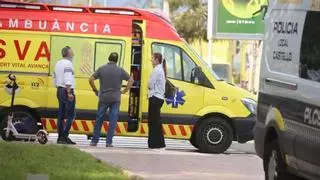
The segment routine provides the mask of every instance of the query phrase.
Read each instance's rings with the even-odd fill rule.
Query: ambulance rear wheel
[[[13,124],[18,132],[20,133],[31,134],[36,134],[39,128],[38,128],[36,119],[27,109],[21,108],[15,108],[13,109],[14,115],[13,120]],[[1,123],[1,134],[5,133],[4,132],[3,130],[7,127],[8,115],[5,115],[2,120]]]
[[[197,143],[197,137],[196,139],[197,133],[193,132],[192,133],[190,140],[189,140],[192,146],[199,149],[199,147]]]
[[[210,118],[201,122],[201,123],[197,129],[196,135],[196,139],[198,147],[198,148],[201,152],[208,153],[222,153],[226,151],[230,146],[232,142],[233,138],[233,132],[232,128],[229,123],[225,120],[221,118],[217,117],[213,117],[215,118]]]
[[[196,148],[198,148],[199,147],[196,140],[196,133],[194,132],[193,131],[190,139],[191,146],[192,145]]]

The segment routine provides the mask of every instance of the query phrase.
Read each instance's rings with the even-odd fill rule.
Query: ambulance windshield
[[[185,40],[184,43],[191,52],[196,56],[197,56],[201,63],[202,68],[204,68],[208,70],[213,76],[216,80],[221,81],[222,79],[214,72],[202,58]]]

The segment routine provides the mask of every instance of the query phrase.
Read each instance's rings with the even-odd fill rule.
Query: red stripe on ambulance
[[[49,121],[52,128],[52,129],[56,130],[54,129],[57,129],[57,124],[56,126],[55,120],[51,119]]]
[[[176,133],[174,127],[172,124],[167,125],[169,126],[170,131],[171,135],[174,135],[175,137]]]
[[[193,126],[191,124],[189,127],[190,129],[191,134],[193,131]]]
[[[116,127],[116,131],[117,135],[119,133],[121,133],[121,131],[119,125],[117,123]]]
[[[103,125],[106,132],[108,131],[109,126],[107,122],[103,122]]]
[[[145,134],[146,133],[144,129],[143,125],[141,125],[140,133],[143,134]]]
[[[89,131],[89,129],[86,123],[86,121],[81,121],[81,123],[83,127],[84,131]]]
[[[187,134],[183,125],[179,125],[179,128],[181,132],[182,136],[186,136]]]
[[[46,120],[47,119],[43,118],[41,120],[42,126],[43,124],[44,129],[47,129],[47,125]]]
[[[76,123],[76,121],[74,121],[72,125],[73,129],[76,131],[80,130],[79,129]]]

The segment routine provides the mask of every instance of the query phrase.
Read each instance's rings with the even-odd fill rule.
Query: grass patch
[[[0,141],[0,180],[22,180],[26,179],[27,174],[44,174],[48,175],[50,180],[123,180],[131,179],[119,169],[103,163],[92,156],[77,149],[72,147],[56,145],[44,145],[25,143],[15,143],[13,142],[9,143]]]

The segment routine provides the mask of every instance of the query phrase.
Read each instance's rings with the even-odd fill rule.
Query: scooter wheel
[[[2,130],[1,136],[4,141],[10,141],[14,140],[14,137],[12,132],[10,130],[9,135],[10,136],[6,136],[6,128]]]
[[[39,143],[44,145],[45,144],[48,142],[47,133],[43,131],[39,131],[37,134],[37,139]]]

